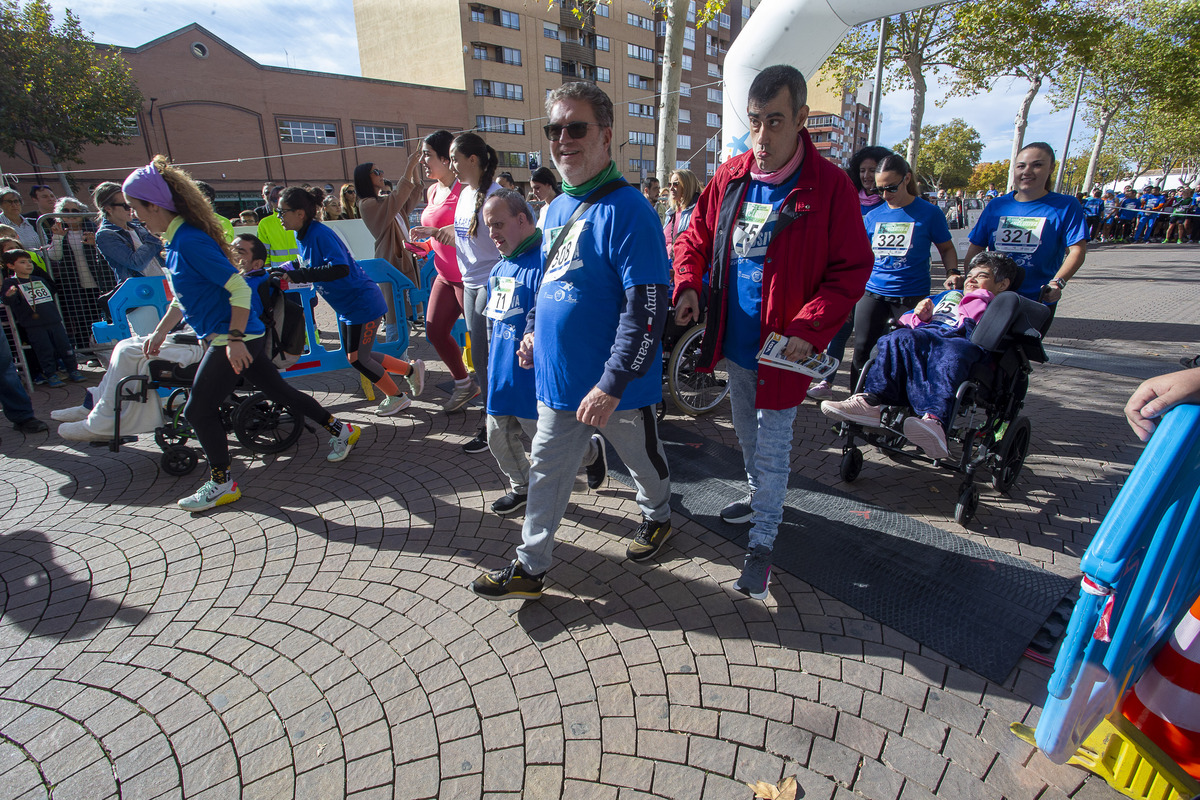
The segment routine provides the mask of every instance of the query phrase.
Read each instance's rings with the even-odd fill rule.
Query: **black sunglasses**
[[[382,176],[384,173],[381,169],[375,168],[376,169],[372,169],[371,174],[374,175],[378,176]]]
[[[131,211],[132,209],[131,205],[127,203],[121,202],[123,203],[111,203],[107,204],[107,207],[112,208],[122,208],[127,211]]]
[[[599,123],[594,123],[579,121],[574,121],[565,125],[555,124],[544,125],[543,130],[547,138],[553,142],[559,142],[564,131],[568,134],[571,139],[578,140],[586,137],[588,127],[592,125],[599,126]]]
[[[900,183],[895,184],[877,187],[878,193],[893,193],[897,192],[901,185]]]

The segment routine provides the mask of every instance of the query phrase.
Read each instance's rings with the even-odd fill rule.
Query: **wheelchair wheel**
[[[160,464],[164,472],[173,476],[184,476],[193,471],[198,461],[197,455],[194,449],[181,445],[173,445],[166,449],[160,459]]]
[[[704,329],[704,324],[697,324],[687,331],[673,348],[668,365],[667,380],[670,393],[677,407],[688,416],[698,416],[711,412],[724,400],[729,391],[727,371],[719,365],[712,373],[700,373],[696,371],[700,353],[700,344]]]
[[[177,414],[181,413],[183,407],[186,403],[190,395],[190,389],[185,387],[181,387],[173,390],[170,394],[164,406],[164,415],[169,418],[175,418]]]
[[[963,487],[958,499],[955,510],[955,520],[961,525],[965,526],[974,518],[978,508],[979,498],[979,490],[977,486],[970,484]]]
[[[860,475],[863,463],[863,455],[861,450],[857,448],[853,448],[844,452],[841,462],[840,470],[840,474],[843,480],[847,483],[853,483]]]
[[[1031,436],[1031,426],[1028,418],[1019,417],[1008,426],[997,448],[997,463],[994,467],[991,484],[997,492],[1007,493],[1015,483],[1021,472],[1028,453]]]
[[[303,418],[287,407],[270,400],[261,392],[250,396],[240,403],[233,415],[233,430],[238,440],[250,450],[263,454],[277,453],[292,447],[302,434],[304,427]]]

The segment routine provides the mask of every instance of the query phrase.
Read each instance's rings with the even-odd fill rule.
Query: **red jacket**
[[[862,295],[875,259],[862,220],[857,193],[845,172],[818,154],[806,130],[800,131],[805,152],[796,187],[784,198],[763,265],[763,290],[760,346],[770,332],[804,338],[819,352],[826,349]],[[701,194],[689,228],[677,239],[674,254],[675,301],[684,288],[702,292],[702,278],[711,264],[707,322],[699,368],[710,372],[721,359],[728,311],[731,237],[750,179],[751,151],[725,161]],[[779,410],[794,407],[802,402],[811,379],[798,372],[760,366],[755,408]]]

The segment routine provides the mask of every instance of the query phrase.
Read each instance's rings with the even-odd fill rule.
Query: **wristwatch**
[[[236,329],[230,329],[227,333],[227,339],[230,341],[239,341],[244,340],[245,335],[243,331]]]
[[[959,278],[962,274],[961,270],[955,269],[946,271],[946,276],[949,277],[954,276]]]
[[[1048,282],[1054,285],[1061,291],[1064,289],[1068,282],[1067,279],[1055,278]]]

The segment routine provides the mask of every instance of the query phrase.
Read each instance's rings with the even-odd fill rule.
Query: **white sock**
[[[472,382],[469,376],[461,380],[455,380],[454,383],[455,388],[462,388],[467,386]]]

